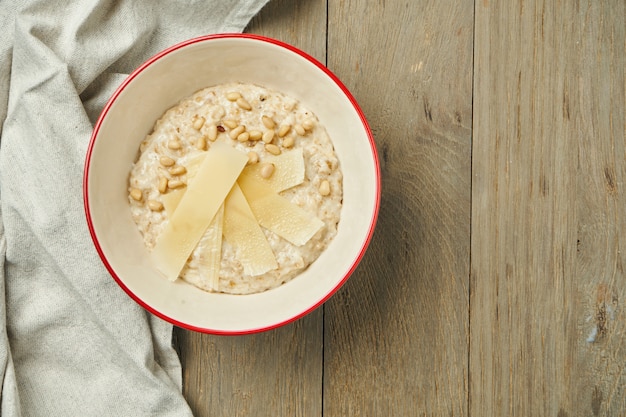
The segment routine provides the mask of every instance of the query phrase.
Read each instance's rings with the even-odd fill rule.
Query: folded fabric
[[[121,0],[1,0],[0,5],[0,265],[0,371],[2,375],[0,416],[179,416],[192,415],[181,393],[181,371],[178,357],[171,344],[172,326],[149,314],[130,299],[109,276],[94,249],[86,225],[82,200],[83,164],[92,126],[107,99],[128,73],[158,51],[186,39],[210,33],[239,32],[268,0],[159,0],[143,1]]]

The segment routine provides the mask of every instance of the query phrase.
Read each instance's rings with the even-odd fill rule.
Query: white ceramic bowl
[[[380,198],[380,177],[378,159],[371,131],[356,101],[340,80],[315,59],[294,47],[273,39],[247,34],[220,34],[193,39],[174,46],[158,54],[136,69],[120,86],[104,108],[95,126],[86,158],[84,177],[84,204],[91,236],[102,261],[115,280],[135,301],[154,314],[180,327],[202,332],[218,334],[244,334],[271,329],[298,319],[318,307],[337,291],[353,272],[366,250],[375,226]],[[344,176],[344,197],[338,233],[328,248],[305,272],[278,288],[252,295],[230,295],[205,292],[181,280],[172,283],[163,278],[150,263],[150,256],[131,217],[127,194],[129,171],[138,153],[139,144],[165,110],[201,88],[232,81],[253,83],[277,90],[298,99],[316,114],[333,141]]]

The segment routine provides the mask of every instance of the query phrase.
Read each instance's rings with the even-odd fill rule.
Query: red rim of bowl
[[[253,34],[226,33],[203,36],[187,40],[167,48],[146,61],[129,75],[116,90],[104,107],[94,127],[87,151],[84,170],[83,187],[83,199],[88,228],[98,254],[109,273],[117,283],[134,301],[153,314],[179,327],[198,332],[220,335],[241,335],[261,332],[281,327],[307,315],[325,303],[333,294],[339,290],[356,269],[368,247],[374,231],[379,211],[381,190],[381,180],[379,160],[377,151],[371,130],[363,112],[353,96],[344,84],[325,66],[310,55],[291,45],[275,39]],[[121,93],[132,81],[139,74],[155,62],[174,51],[195,43],[226,38],[241,38],[270,43],[279,46],[297,54],[304,58],[324,72],[343,92],[359,115],[368,136],[376,172],[376,200],[367,236],[351,266],[339,283],[324,296],[310,307],[296,315],[280,322],[267,326],[242,330],[219,330],[195,326],[181,322],[158,311],[145,302],[125,285],[110,264],[105,255],[96,235],[89,207],[89,195],[88,191],[89,173],[92,151],[102,123],[111,107]]]

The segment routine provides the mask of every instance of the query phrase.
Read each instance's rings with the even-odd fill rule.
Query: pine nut
[[[203,137],[198,138],[196,142],[196,148],[199,150],[206,150],[207,143],[206,136],[201,136]]]
[[[259,156],[256,152],[252,151],[248,152],[248,164],[255,164],[259,162]]]
[[[181,149],[182,145],[180,141],[177,139],[175,139],[168,142],[167,147],[172,150],[177,150]]]
[[[250,136],[251,135],[247,132],[243,132],[237,136],[237,141],[240,142],[246,142],[249,140]]]
[[[147,203],[149,209],[153,211],[162,211],[163,209],[164,208],[162,203],[158,201],[154,200],[149,200]]]
[[[196,130],[200,130],[203,126],[205,122],[206,121],[204,117],[197,117],[193,122],[193,123],[192,127]]]
[[[166,192],[168,185],[168,179],[165,177],[161,177],[159,180],[158,191],[162,194]]]
[[[306,132],[303,126],[299,124],[296,124],[294,127],[294,129],[298,135],[303,136],[307,133]]]
[[[231,139],[236,139],[239,135],[245,131],[245,126],[241,125],[238,126],[234,128],[229,132],[229,137],[230,135]]]
[[[172,159],[172,158],[165,156],[161,156],[160,159],[160,163],[162,166],[169,167],[175,164],[175,160]]]
[[[180,166],[175,166],[169,169],[169,173],[172,175],[183,175],[187,173],[186,167],[179,165]]]
[[[281,151],[279,147],[273,144],[266,144],[265,146],[265,150],[270,153],[274,155],[278,155],[281,154]]]
[[[217,126],[214,124],[210,124],[207,130],[207,135],[209,140],[211,141],[215,141],[217,138],[218,133]]]
[[[324,180],[320,183],[319,187],[319,191],[320,195],[324,196],[328,196],[330,193],[330,185],[328,181],[326,180]]]
[[[242,97],[238,98],[240,99],[237,99],[236,103],[240,108],[244,110],[248,110],[248,111],[252,109],[251,105]]]
[[[282,139],[282,146],[286,148],[290,148],[294,146],[295,142],[295,140],[293,136],[288,136]]]
[[[255,141],[259,140],[262,138],[263,134],[261,131],[255,130],[253,130],[249,132],[250,137],[249,138],[249,139]]]
[[[267,130],[262,136],[262,141],[265,143],[270,143],[272,142],[274,138],[275,132],[274,130]]]
[[[185,183],[179,180],[169,180],[167,184],[167,187],[170,189],[177,189],[182,187],[186,184]]]
[[[291,125],[287,124],[283,125],[281,125],[277,133],[278,133],[278,136],[282,138],[283,137],[291,130]]]
[[[242,97],[240,93],[238,92],[228,92],[226,95],[226,97],[229,101],[234,102],[238,100],[238,99]]]
[[[231,129],[237,128],[238,124],[236,121],[230,120],[224,120],[223,123],[225,126]]]
[[[142,191],[136,188],[132,188],[130,191],[130,195],[133,200],[137,201],[141,201],[143,197]]]
[[[314,122],[310,119],[307,119],[302,122],[302,126],[305,130],[309,131],[313,129],[315,125],[314,126]]]
[[[262,116],[262,122],[264,126],[268,129],[273,129],[275,126],[275,122],[268,116],[264,116],[266,115]]]
[[[274,164],[270,163],[264,163],[260,169],[260,173],[261,177],[267,179],[271,177],[274,172],[275,168]]]

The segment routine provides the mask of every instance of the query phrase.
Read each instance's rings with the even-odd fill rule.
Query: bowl
[[[219,34],[190,39],[162,51],[144,63],[126,78],[104,107],[95,125],[86,156],[84,172],[84,203],[87,222],[94,245],[105,267],[123,290],[145,309],[176,326],[199,332],[228,335],[245,334],[269,330],[284,325],[304,316],[323,304],[346,282],[364,255],[375,227],[380,202],[380,176],[378,158],[371,130],[356,100],[338,78],[322,64],[301,50],[278,40],[249,34]],[[251,295],[233,295],[203,291],[181,280],[170,282],[157,272],[130,213],[127,190],[130,168],[137,156],[140,143],[151,130],[156,120],[168,109],[184,98],[203,88],[229,82],[254,83],[283,93],[300,101],[315,113],[330,135],[343,172],[343,203],[337,234],[328,247],[305,271],[290,281],[274,289]]]

